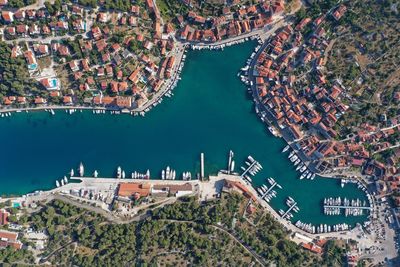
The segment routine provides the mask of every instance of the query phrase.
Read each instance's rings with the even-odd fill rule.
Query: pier
[[[242,179],[257,163],[257,161],[255,160],[249,165],[251,166],[248,166],[240,176]]]
[[[278,183],[276,182],[274,182],[268,189],[261,197],[263,199],[267,196]]]
[[[204,177],[204,153],[201,153],[201,164],[200,168],[201,166],[201,171],[200,178],[203,179]]]
[[[294,201],[289,207],[287,211],[282,215],[282,218],[284,218],[289,214],[292,209],[297,206],[297,202]]]
[[[349,209],[359,209],[370,210],[373,208],[366,206],[357,206],[341,205],[324,205],[324,208],[332,208]]]

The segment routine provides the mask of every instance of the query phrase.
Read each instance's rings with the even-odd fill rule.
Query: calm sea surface
[[[181,79],[171,99],[167,98],[144,117],[134,117],[127,115],[94,115],[89,111],[70,115],[58,110],[55,116],[45,112],[14,113],[12,117],[0,118],[0,137],[1,143],[0,166],[0,194],[23,194],[39,189],[43,190],[53,188],[56,180],[69,173],[71,168],[76,169],[82,160],[87,176],[97,169],[100,176],[114,177],[117,166],[121,166],[126,172],[128,177],[132,171],[145,171],[150,168],[152,178],[160,177],[161,170],[169,166],[177,170],[177,177],[184,171],[199,172],[199,160],[201,151],[205,153],[206,173],[216,173],[218,169],[226,168],[228,151],[232,149],[235,153],[236,169],[238,170],[247,156],[251,155],[263,165],[263,171],[253,179],[256,186],[265,183],[267,177],[274,177],[284,188],[275,190],[279,193],[271,205],[276,209],[285,208],[285,200],[289,195],[299,203],[300,212],[292,219],[315,223],[354,223],[365,219],[365,217],[324,216],[320,205],[324,197],[342,197],[366,199],[362,191],[349,184],[341,188],[338,180],[317,178],[313,181],[298,179],[299,175],[281,151],[285,145],[283,141],[270,135],[266,127],[255,114],[252,102],[245,88],[236,75],[254,48],[256,43],[247,43],[228,48],[223,51],[189,51]]]

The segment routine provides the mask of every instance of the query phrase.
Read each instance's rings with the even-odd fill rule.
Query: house
[[[58,79],[56,78],[44,78],[39,81],[47,90],[59,90],[60,88],[60,84]]]
[[[41,97],[37,97],[34,99],[34,103],[38,105],[45,104],[47,103],[46,99],[45,99]]]
[[[77,60],[73,60],[69,62],[69,66],[71,70],[72,71],[74,72],[79,70],[79,66]]]
[[[28,70],[29,72],[33,72],[37,70],[38,68],[38,66],[35,55],[34,54],[31,50],[27,50],[24,54],[26,60],[28,65]]]
[[[150,190],[151,186],[149,183],[120,183],[118,186],[118,191],[117,193],[119,197],[133,197],[137,199],[141,197],[146,197],[150,194]]]
[[[0,247],[3,248],[10,246],[14,248],[15,249],[19,250],[22,248],[22,244],[19,240],[18,242],[18,233],[6,231],[1,230],[0,233]]]
[[[14,14],[10,11],[2,11],[2,18],[5,23],[12,23],[14,20]]]
[[[0,209],[0,226],[8,224],[8,218],[10,215],[11,214],[4,209]]]

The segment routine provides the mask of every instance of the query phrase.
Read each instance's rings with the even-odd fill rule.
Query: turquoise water
[[[215,173],[218,169],[226,168],[228,151],[232,149],[235,153],[237,170],[247,156],[251,155],[263,165],[264,169],[253,181],[257,185],[264,183],[267,177],[272,176],[283,186],[283,190],[277,189],[278,195],[272,202],[273,207],[277,209],[285,207],[284,200],[290,195],[299,203],[300,213],[295,216],[294,220],[316,223],[354,223],[361,218],[346,218],[338,216],[324,216],[321,212],[321,200],[327,196],[332,197],[343,196],[366,199],[364,194],[353,185],[346,185],[342,190],[337,180],[330,179],[300,180],[287,158],[287,154],[280,153],[285,145],[283,141],[270,135],[267,129],[255,114],[252,102],[245,88],[236,75],[254,48],[255,43],[246,43],[220,51],[189,51],[182,77],[171,99],[166,99],[143,118],[126,115],[94,115],[89,111],[70,115],[58,110],[55,116],[44,112],[17,113],[10,117],[0,119],[0,136],[2,151],[0,158],[0,194],[23,194],[34,190],[54,188],[55,180],[69,173],[71,168],[77,168],[80,161],[84,162],[86,174],[91,174],[96,168],[99,172],[99,176],[114,176],[117,166],[122,166],[128,177],[133,170],[144,172],[150,168],[152,178],[160,177],[160,171],[168,165],[177,170],[178,175],[183,171],[199,172],[199,160],[201,151],[205,153],[206,165],[206,173]]]

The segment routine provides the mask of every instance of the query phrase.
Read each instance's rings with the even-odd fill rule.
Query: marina
[[[249,154],[264,167],[253,176],[247,172],[255,189],[263,185],[267,177],[272,177],[282,188],[275,186],[272,190],[277,191],[276,197],[271,198],[269,203],[276,211],[287,208],[286,201],[288,195],[295,199],[301,209],[298,213],[293,212],[292,222],[299,220],[305,223],[320,224],[347,224],[352,226],[367,219],[366,213],[361,216],[325,216],[321,207],[321,201],[328,196],[367,199],[365,192],[355,184],[349,182],[342,188],[339,180],[315,177],[313,181],[305,179],[300,180],[295,167],[282,151],[287,144],[282,139],[272,136],[263,122],[256,116],[253,104],[240,79],[225,79],[226,76],[236,77],[237,72],[255,48],[255,42],[248,42],[243,44],[226,48],[222,51],[189,51],[182,73],[182,79],[174,90],[174,98],[164,98],[163,103],[143,118],[141,116],[133,117],[128,114],[93,114],[92,110],[84,110],[70,114],[54,108],[55,116],[48,112],[22,112],[13,114],[0,120],[0,137],[3,141],[3,150],[8,152],[0,155],[0,177],[2,185],[0,194],[23,194],[37,190],[46,190],[56,187],[55,182],[65,175],[70,176],[72,166],[75,176],[79,176],[78,167],[83,162],[85,176],[116,177],[118,165],[125,174],[125,180],[131,180],[131,173],[144,174],[149,170],[151,179],[161,179],[162,170],[169,166],[176,171],[176,180],[191,176],[192,182],[200,171],[200,153],[204,153],[204,177],[217,173],[220,169],[226,169],[230,150],[234,151],[234,168],[229,171],[242,174],[241,164],[246,169]]]

